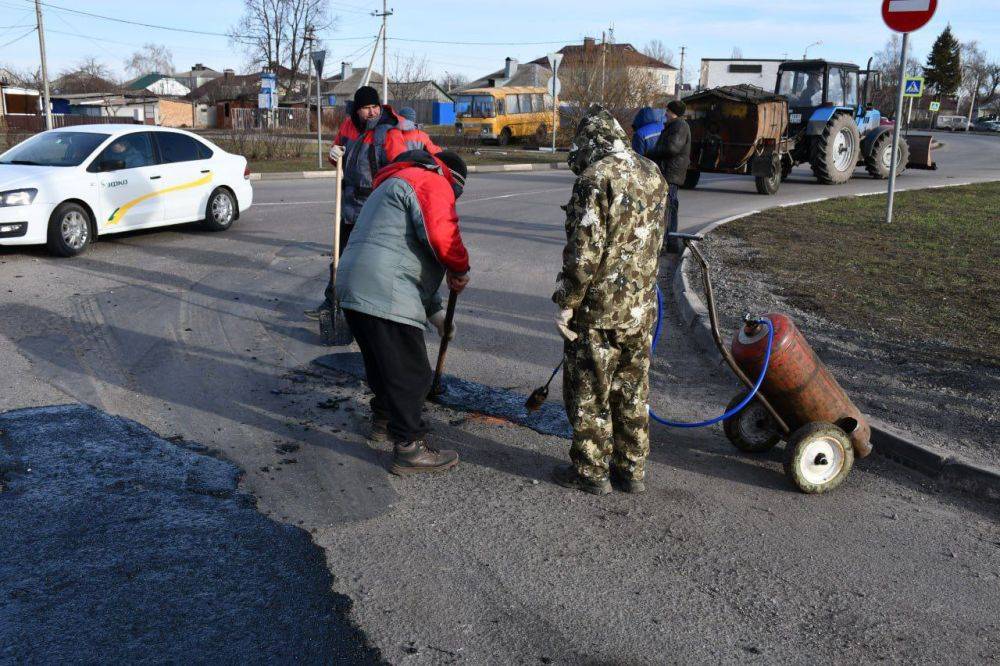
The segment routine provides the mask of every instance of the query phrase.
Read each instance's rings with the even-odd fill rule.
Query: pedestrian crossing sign
[[[921,97],[923,92],[924,82],[924,77],[904,77],[904,97]]]
[[[940,111],[940,106],[941,106],[940,102],[936,101],[930,103],[929,108],[930,112],[936,112]]]

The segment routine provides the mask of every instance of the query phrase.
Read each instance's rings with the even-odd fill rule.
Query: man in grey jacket
[[[667,106],[667,122],[653,150],[648,153],[647,157],[657,162],[669,186],[668,232],[676,232],[678,228],[678,216],[679,210],[678,189],[684,182],[690,162],[691,134],[689,126],[683,118],[687,108],[683,101],[673,100]],[[679,252],[679,241],[667,235],[666,252],[675,253]]]
[[[363,356],[367,381],[374,394],[372,401],[372,440],[392,439],[395,449],[391,471],[398,475],[448,470],[458,464],[457,452],[438,450],[425,441],[428,429],[422,417],[422,408],[431,387],[432,376],[422,332],[427,321],[434,325],[442,337],[454,335],[454,330],[446,331],[441,299],[437,292],[444,278],[452,291],[461,292],[468,282],[469,257],[461,237],[455,203],[463,189],[467,168],[459,155],[446,151],[433,156],[422,150],[407,151],[375,175],[375,188],[363,207],[339,265],[335,292]]]

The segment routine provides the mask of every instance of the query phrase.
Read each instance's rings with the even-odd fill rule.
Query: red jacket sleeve
[[[436,174],[429,174],[417,191],[417,195],[424,220],[425,228],[429,242],[438,260],[451,272],[460,274],[468,272],[470,268],[468,253],[461,236],[454,194],[448,182]]]
[[[428,134],[422,130],[417,130],[419,139],[423,143],[430,154],[435,155],[443,151],[443,148],[435,144]]]
[[[394,161],[399,155],[407,151],[406,143],[401,131],[397,129],[392,129],[387,132],[385,139],[385,149],[387,157],[390,162]]]
[[[342,123],[339,128],[336,136],[334,139],[334,143],[338,145],[344,146],[351,140],[357,138],[358,133],[350,117],[347,117]]]

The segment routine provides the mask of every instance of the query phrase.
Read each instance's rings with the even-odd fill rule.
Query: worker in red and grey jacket
[[[408,150],[399,127],[400,117],[387,105],[381,105],[378,92],[370,86],[363,86],[355,92],[350,114],[341,124],[329,154],[330,163],[336,164],[338,158],[342,158],[343,168],[341,223],[341,254],[346,245],[363,206],[374,187],[374,177],[377,172]],[[320,309],[332,307],[333,300],[332,285],[328,282],[324,295],[324,301],[315,309],[304,311],[309,318],[318,318]]]
[[[462,291],[469,281],[469,255],[462,241],[455,204],[464,187],[467,168],[459,155],[446,151],[434,155],[418,150],[406,152],[376,175],[374,191],[365,203],[340,263],[336,283],[336,295],[364,358],[367,382],[374,394],[372,401],[372,439],[390,439],[395,443],[392,473],[402,474],[449,469],[459,462],[455,451],[438,451],[424,441],[428,430],[421,411],[433,381],[422,332],[429,321],[442,337],[452,337],[456,330],[445,331],[445,314],[438,291],[443,279],[456,292]]]
[[[428,134],[420,128],[416,121],[417,115],[416,111],[411,107],[404,107],[399,110],[399,115],[401,119],[399,127],[408,150],[425,150],[433,155],[442,152],[442,148],[434,143]]]

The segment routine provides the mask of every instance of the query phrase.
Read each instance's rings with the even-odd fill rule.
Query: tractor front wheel
[[[865,158],[865,168],[872,177],[878,179],[888,179],[891,169],[892,147],[892,132],[885,132],[876,139],[871,150]],[[908,145],[905,138],[901,138],[897,154],[896,176],[900,175],[906,168],[909,157]]]
[[[834,116],[827,124],[822,134],[814,139],[811,149],[810,164],[817,179],[823,184],[840,184],[850,179],[857,165],[860,146],[860,135],[854,120],[849,114],[841,113]]]

